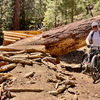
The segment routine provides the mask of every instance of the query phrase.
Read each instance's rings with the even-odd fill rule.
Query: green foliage
[[[55,15],[56,11],[55,13],[56,9],[56,5],[55,2],[51,1],[49,1],[47,7],[46,6],[47,11],[45,13],[43,23],[44,29],[48,28],[49,26],[49,29],[53,27],[54,27],[55,19]]]
[[[5,30],[11,30],[13,25],[13,10],[14,6],[12,5],[14,5],[14,1],[8,0],[3,0],[1,8],[1,13],[2,25],[2,29]]]
[[[94,9],[93,11],[94,15],[97,15],[96,11],[100,10],[100,1],[98,0],[21,0],[21,4],[20,21],[20,30],[36,30],[42,28],[42,24],[44,29],[44,30],[48,30],[53,28],[57,26],[58,25],[62,25],[67,24],[76,20],[82,19],[84,18],[88,18],[92,16],[90,14],[86,15],[86,6],[89,5],[94,5]],[[13,29],[13,25],[14,7],[14,1],[16,0],[3,0],[1,1],[0,2],[0,30],[11,30]],[[81,18],[78,17],[81,16]]]
[[[97,3],[94,8],[97,10],[100,10],[100,2],[97,2]]]

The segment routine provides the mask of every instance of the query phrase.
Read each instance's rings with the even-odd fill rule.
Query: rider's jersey
[[[100,38],[99,27],[97,32],[94,31],[94,33],[92,39],[93,43],[92,46],[100,46]],[[86,44],[89,45],[90,45],[89,41],[91,38],[91,36],[93,32],[92,30],[87,37],[86,40]]]

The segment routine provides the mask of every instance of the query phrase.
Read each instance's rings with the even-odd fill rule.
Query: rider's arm
[[[91,39],[91,35],[93,32],[92,30],[87,37],[86,40],[86,44],[89,45],[90,45],[89,40]]]

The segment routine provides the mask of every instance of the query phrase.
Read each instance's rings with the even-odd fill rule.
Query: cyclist
[[[92,40],[92,46],[96,46],[100,46],[100,30],[97,22],[93,22],[91,25],[92,29],[93,29],[89,34],[86,39],[86,43],[88,48],[92,47],[91,46],[90,42],[89,42],[91,38]],[[97,48],[95,47],[93,47],[93,49],[94,50],[92,51],[90,51],[90,62],[94,54],[94,52],[92,52],[95,51]]]
[[[89,34],[86,39],[87,48],[88,47],[92,46],[91,45],[89,42],[91,38],[92,39],[93,45],[94,46],[100,46],[100,30],[97,22],[93,22],[91,25],[92,29],[93,29]],[[94,49],[96,49],[95,47]]]

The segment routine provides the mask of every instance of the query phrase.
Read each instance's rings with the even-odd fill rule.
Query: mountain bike
[[[80,68],[81,68],[81,72],[84,73],[89,69],[90,69],[91,75],[94,81],[98,80],[99,79],[100,67],[99,68],[100,62],[100,54],[99,56],[100,52],[100,46],[91,46],[91,49],[89,53],[85,53],[83,56],[82,61]],[[96,50],[92,49],[94,48],[98,48]]]

